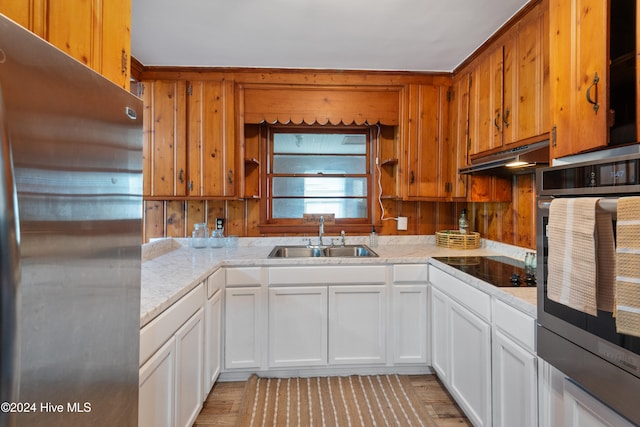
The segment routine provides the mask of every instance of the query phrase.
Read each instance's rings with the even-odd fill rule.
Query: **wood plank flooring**
[[[411,382],[418,396],[425,406],[428,412],[439,427],[452,427],[471,426],[471,424],[435,375],[411,375]],[[204,404],[203,408],[195,422],[194,427],[231,427],[235,426],[246,382],[217,382]]]

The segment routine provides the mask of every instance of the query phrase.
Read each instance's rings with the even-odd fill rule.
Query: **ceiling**
[[[145,66],[239,67],[411,71],[452,71],[512,16],[526,4],[528,0],[181,0],[132,0],[132,55]]]

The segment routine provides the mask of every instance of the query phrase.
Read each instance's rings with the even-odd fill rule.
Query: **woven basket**
[[[445,230],[443,231],[436,232],[436,240],[437,246],[458,249],[475,249],[480,247],[480,234],[477,232],[470,232],[466,234],[462,234],[457,230]]]

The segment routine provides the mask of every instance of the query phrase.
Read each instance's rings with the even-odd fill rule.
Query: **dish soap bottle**
[[[469,232],[469,222],[467,218],[467,213],[466,208],[463,208],[459,220],[459,233],[462,234],[468,234]]]
[[[372,230],[370,234],[370,246],[372,247],[376,247],[378,243],[378,236],[376,233],[375,228],[376,227],[372,226]]]

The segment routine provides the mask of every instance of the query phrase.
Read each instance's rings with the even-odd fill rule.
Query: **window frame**
[[[366,199],[366,217],[360,218],[335,218],[335,223],[325,223],[325,232],[338,234],[342,231],[354,233],[368,233],[372,227],[374,215],[375,187],[375,163],[376,143],[375,134],[371,126],[343,125],[310,125],[306,126],[290,125],[265,125],[266,129],[261,134],[263,138],[262,162],[265,166],[260,181],[263,202],[261,206],[259,230],[262,234],[280,233],[318,234],[318,224],[305,224],[302,218],[273,218],[272,213],[273,203],[272,186],[273,178],[284,175],[272,173],[274,150],[274,134],[279,133],[314,134],[324,133],[329,134],[359,134],[366,136],[366,172],[362,174],[347,174],[343,176],[365,177],[367,186]]]

